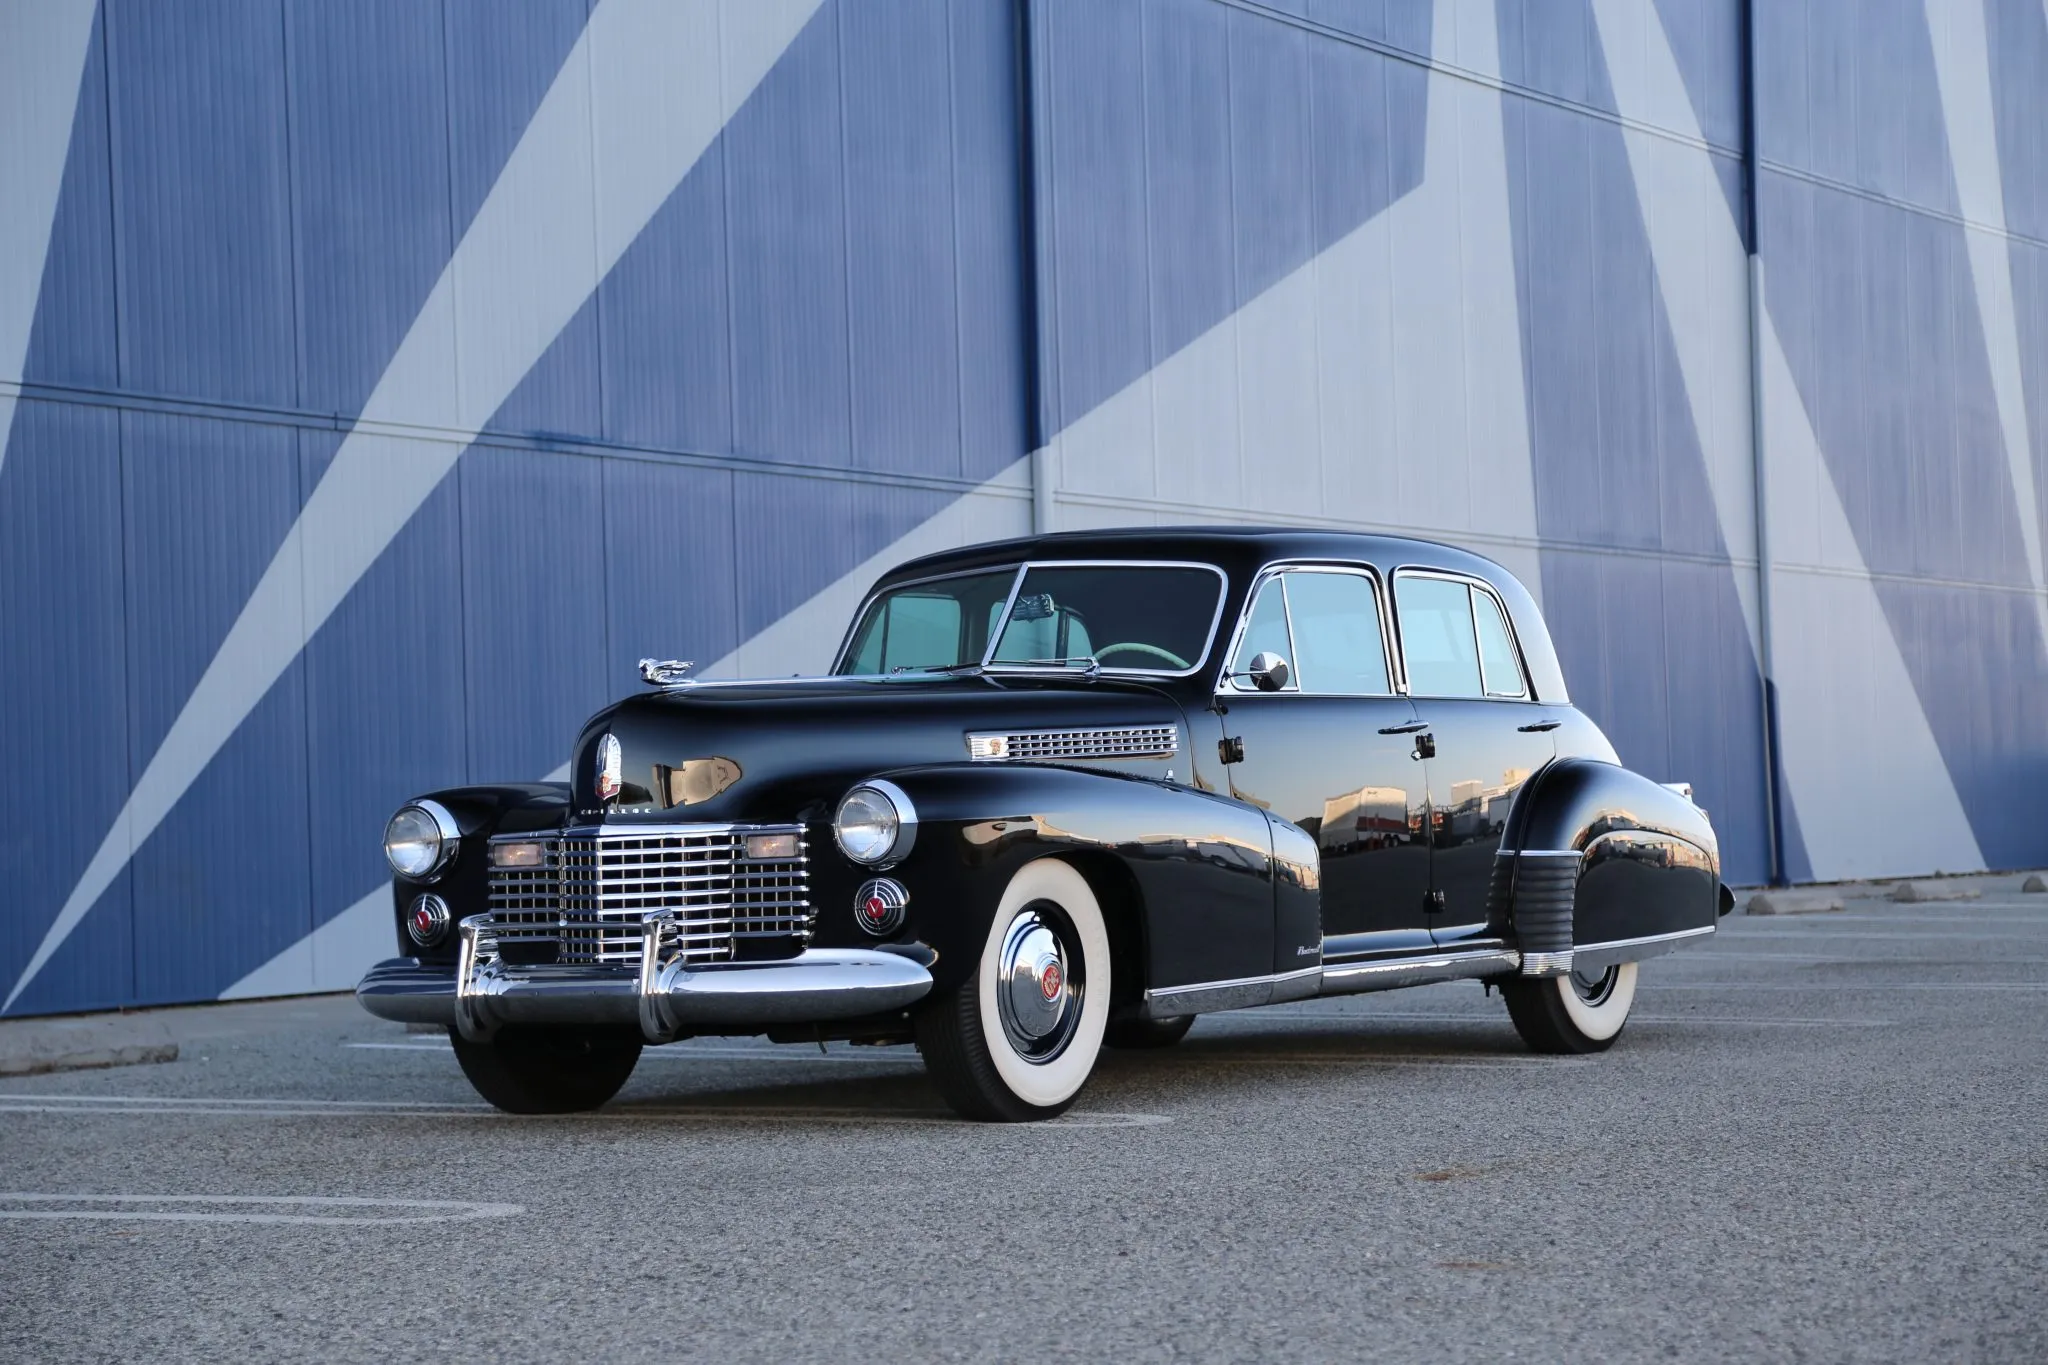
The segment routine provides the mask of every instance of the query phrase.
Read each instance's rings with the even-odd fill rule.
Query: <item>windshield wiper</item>
[[[890,670],[890,676],[913,672],[949,676],[959,676],[982,672],[984,666],[980,660],[972,660],[945,666],[897,665]]]
[[[991,662],[1006,667],[1022,669],[1039,668],[1078,672],[1091,677],[1100,672],[1101,666],[1098,659],[1093,654],[1059,658],[1012,660],[999,660]]]

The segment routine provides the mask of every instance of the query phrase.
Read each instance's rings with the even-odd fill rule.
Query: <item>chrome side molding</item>
[[[1328,996],[1514,973],[1522,965],[1523,955],[1515,949],[1499,948],[1424,954],[1415,958],[1335,964],[1321,969],[1319,995]]]

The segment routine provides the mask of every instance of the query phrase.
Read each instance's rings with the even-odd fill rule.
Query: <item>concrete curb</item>
[[[176,1061],[180,1048],[161,1019],[153,1016],[119,1014],[12,1021],[0,1025],[0,1077],[17,1077],[56,1072]]]
[[[1738,905],[1743,913],[1755,915],[1809,914],[1842,911],[1852,902],[1886,901],[1903,904],[1976,901],[1988,895],[1994,898],[2048,891],[2048,884],[2039,873],[2015,871],[1904,879],[1805,885],[1796,887],[1758,888],[1738,895]]]

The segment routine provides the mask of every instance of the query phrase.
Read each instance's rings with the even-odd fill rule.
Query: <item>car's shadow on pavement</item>
[[[1510,1030],[1488,1028],[1481,1020],[1417,1026],[1362,1019],[1353,1025],[1244,1029],[1193,1036],[1171,1048],[1122,1050],[1105,1048],[1073,1116],[1161,1103],[1160,1085],[1169,1086],[1174,1100],[1183,1101],[1195,1092],[1226,1092],[1265,1077],[1298,1077],[1306,1069],[1527,1069],[1587,1064],[1588,1059],[1543,1057],[1530,1053]],[[793,1046],[761,1050],[758,1059],[723,1053],[698,1059],[679,1049],[675,1064],[643,1062],[629,1093],[603,1108],[603,1115],[652,1119],[737,1121],[753,1116],[765,1122],[902,1123],[958,1121],[907,1047],[810,1055]],[[769,1067],[803,1073],[770,1081],[759,1074]],[[857,1074],[821,1077],[817,1071],[843,1069]]]

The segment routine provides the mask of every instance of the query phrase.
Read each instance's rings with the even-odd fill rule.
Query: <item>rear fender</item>
[[[1599,970],[1610,964],[1654,955],[1714,929],[1722,904],[1717,841],[1706,814],[1683,796],[1616,764],[1569,757],[1549,764],[1528,784],[1514,808],[1493,873],[1492,914],[1503,919],[1523,955],[1523,975],[1555,975],[1571,968]]]
[[[1154,780],[1100,771],[1026,764],[961,764],[878,773],[901,788],[915,806],[918,825],[910,853],[884,872],[909,890],[906,922],[898,938],[936,949],[933,977],[940,990],[960,985],[973,974],[1004,889],[1018,868],[1039,857],[1058,856],[1073,862],[1088,877],[1109,921],[1116,963],[1113,999],[1130,1005],[1148,988],[1268,974],[1274,957],[1275,883],[1271,828],[1263,812],[1235,800]],[[818,914],[815,942],[835,946],[880,946],[858,928],[853,915],[854,893],[874,871],[847,860],[826,832],[813,842],[812,883]],[[1299,909],[1301,875],[1291,872],[1289,903]],[[1305,942],[1319,944],[1312,917]]]

